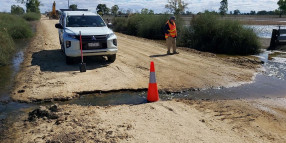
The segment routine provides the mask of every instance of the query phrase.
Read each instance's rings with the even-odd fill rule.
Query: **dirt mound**
[[[55,104],[48,108],[44,106],[41,106],[38,108],[29,113],[28,121],[32,122],[33,121],[37,121],[35,120],[41,118],[46,119],[57,119],[60,117],[54,112],[58,112],[59,111],[58,107],[59,106]]]

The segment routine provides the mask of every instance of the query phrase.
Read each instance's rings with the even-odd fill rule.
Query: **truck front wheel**
[[[113,63],[116,59],[116,54],[108,56],[107,55],[108,61],[109,62]]]

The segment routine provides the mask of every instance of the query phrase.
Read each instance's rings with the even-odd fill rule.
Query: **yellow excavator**
[[[52,12],[49,13],[49,19],[59,19],[59,12],[60,11],[56,10],[56,5],[55,0],[52,7]]]

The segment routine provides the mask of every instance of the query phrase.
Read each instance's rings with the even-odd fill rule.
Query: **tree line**
[[[220,5],[218,12],[214,11],[211,12],[216,13],[223,15],[229,14],[234,15],[280,15],[280,16],[286,13],[286,0],[278,0],[277,4],[278,4],[279,8],[275,10],[271,11],[262,10],[260,11],[252,11],[244,13],[243,13],[239,11],[241,10],[237,9],[228,13],[228,0],[221,0]],[[150,14],[154,14],[154,11],[150,9],[144,8],[140,10],[142,11],[135,11],[132,9],[120,9],[118,5],[114,5],[110,8],[105,5],[107,4],[98,4],[96,8],[97,13],[101,15],[115,15],[113,16],[122,15],[128,15],[133,13]],[[189,11],[186,11],[188,4],[189,3],[186,3],[182,0],[167,0],[167,5],[166,3],[165,8],[168,10],[164,13],[171,13],[177,15],[177,14],[188,15],[193,13]],[[26,5],[26,10],[27,14],[29,12],[40,13],[40,11],[39,7],[41,4],[39,0],[15,0]],[[11,13],[19,15],[25,13],[24,9],[18,5],[12,5],[11,8]],[[78,9],[76,4],[73,4],[68,7],[74,10]]]

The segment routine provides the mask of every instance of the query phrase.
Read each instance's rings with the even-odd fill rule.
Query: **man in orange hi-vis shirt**
[[[175,22],[176,20],[175,16],[172,16],[167,22],[164,28],[166,41],[167,47],[168,49],[167,54],[170,54],[170,50],[172,46],[173,52],[173,54],[179,54],[176,50],[176,43],[177,33],[176,26]]]

